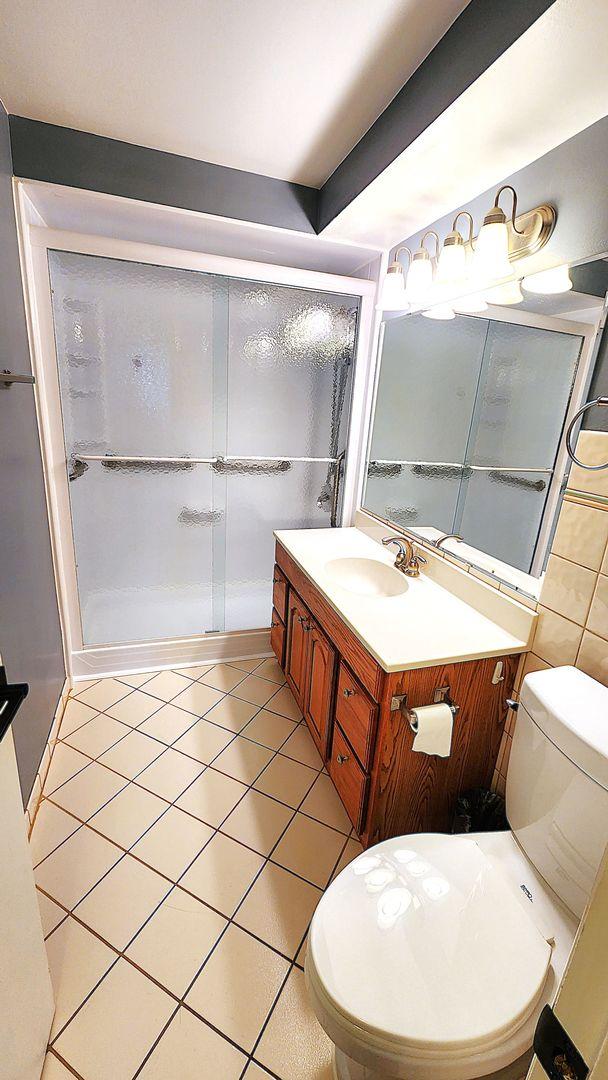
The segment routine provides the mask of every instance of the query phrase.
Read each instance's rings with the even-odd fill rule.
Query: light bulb
[[[466,254],[465,247],[460,234],[453,232],[446,237],[438,260],[437,277],[438,282],[446,283],[461,282],[466,274]]]
[[[481,293],[473,293],[461,298],[453,304],[455,312],[465,314],[472,314],[481,313],[487,310],[488,305],[484,297]]]
[[[455,318],[455,312],[449,304],[445,303],[436,305],[422,312],[422,315],[428,318],[436,320],[449,320]]]
[[[524,298],[518,281],[513,281],[491,288],[484,293],[484,297],[488,303],[496,305],[513,305],[521,302]]]
[[[399,263],[393,263],[389,267],[384,280],[379,307],[379,309],[389,311],[405,311],[408,306],[405,290],[405,282],[403,269]]]
[[[507,277],[511,274],[511,265],[509,261],[509,237],[506,222],[496,221],[485,223],[480,230],[475,247],[475,255],[476,267],[483,276],[493,279]]]
[[[522,280],[522,286],[526,291],[538,294],[557,294],[568,291],[572,289],[572,282],[570,277],[568,264],[562,264],[558,266],[526,277]]]
[[[406,288],[406,296],[411,303],[421,302],[428,295],[433,283],[433,269],[431,259],[427,252],[416,252],[407,275]]]

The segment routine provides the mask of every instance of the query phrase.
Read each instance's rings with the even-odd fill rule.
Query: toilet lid
[[[520,901],[515,887],[489,862],[473,839],[439,834],[422,834],[391,839],[367,850],[341,873],[323,896],[315,912],[309,936],[309,971],[337,1012],[351,1024],[418,1054],[480,1050],[505,1039],[523,1023],[540,997],[550,964],[551,948]]]

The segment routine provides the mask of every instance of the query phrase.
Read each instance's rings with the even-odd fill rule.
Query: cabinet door
[[[326,759],[330,724],[330,716],[336,660],[336,652],[325,635],[313,620],[310,624],[308,648],[308,662],[306,676],[306,688],[304,704],[304,717],[323,759]]]
[[[276,656],[279,665],[283,668],[284,664],[285,627],[275,608],[273,608],[271,620],[271,627],[270,636],[271,646]]]
[[[304,712],[305,683],[310,622],[310,613],[297,594],[290,588],[289,595],[287,631],[288,635],[285,673],[291,689],[299,707]]]

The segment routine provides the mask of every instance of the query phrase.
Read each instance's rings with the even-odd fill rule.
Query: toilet
[[[340,873],[321,899],[311,923],[305,968],[307,988],[317,1018],[334,1045],[335,1080],[471,1080],[476,1077],[517,1080],[525,1076],[529,1064],[534,1030],[542,1007],[552,1001],[608,839],[608,690],[575,668],[565,667],[532,673],[524,681],[507,777],[506,802],[510,831],[468,835],[418,834],[392,838],[366,850]]]

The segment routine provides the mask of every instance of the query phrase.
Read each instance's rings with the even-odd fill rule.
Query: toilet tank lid
[[[567,666],[530,673],[524,680],[521,692],[521,705],[537,725],[569,759],[603,788],[608,790],[608,688],[574,667]]]

